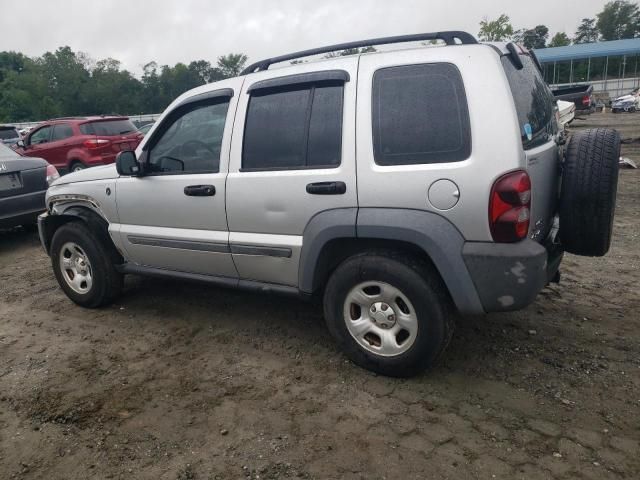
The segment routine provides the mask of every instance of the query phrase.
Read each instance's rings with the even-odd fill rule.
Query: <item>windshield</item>
[[[80,125],[81,132],[86,135],[109,136],[114,136],[128,134],[137,130],[131,121],[127,119],[119,119],[115,120],[105,120],[97,121]]]
[[[0,140],[5,140],[17,138],[20,136],[15,128],[0,128]]]

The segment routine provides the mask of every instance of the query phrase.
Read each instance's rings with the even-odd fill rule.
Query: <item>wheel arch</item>
[[[408,209],[370,208],[346,208],[321,212],[312,218],[304,232],[299,271],[299,288],[303,293],[312,294],[323,287],[332,271],[345,259],[364,250],[379,249],[394,249],[419,257],[435,268],[459,312],[467,314],[480,314],[484,313],[478,294],[462,257],[464,239],[459,231],[447,220],[435,213]]]
[[[50,214],[43,217],[39,224],[40,234],[41,240],[47,253],[50,254],[51,242],[57,230],[64,225],[70,222],[83,222],[107,247],[112,260],[115,264],[119,264],[123,263],[123,258],[113,243],[108,231],[108,222],[98,213],[89,207],[82,205],[72,205],[53,215]]]

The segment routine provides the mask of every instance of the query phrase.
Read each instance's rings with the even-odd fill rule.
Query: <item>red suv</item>
[[[93,117],[71,117],[54,119],[43,123],[34,128],[23,140],[17,143],[16,151],[23,156],[43,158],[62,172],[76,171],[93,166],[113,163],[118,152],[135,149],[143,137],[133,124],[127,117],[115,116],[97,116]]]

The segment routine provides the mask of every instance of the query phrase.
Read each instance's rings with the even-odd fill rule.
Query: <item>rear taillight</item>
[[[109,140],[103,139],[90,139],[83,142],[84,146],[89,149],[94,149],[107,146],[110,142]]]
[[[590,96],[586,95],[588,96],[583,96],[582,100],[582,104],[586,106],[591,104],[591,100]]]
[[[56,168],[52,165],[49,164],[46,168],[46,180],[48,185],[51,185],[51,183],[60,177],[59,173]]]
[[[502,176],[495,182],[491,191],[489,210],[489,216],[490,228],[494,241],[503,243],[510,242],[516,242],[525,238],[528,233],[530,221],[531,187],[530,179],[527,173],[523,171],[516,171]]]

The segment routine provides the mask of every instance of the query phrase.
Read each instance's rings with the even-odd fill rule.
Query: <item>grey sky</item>
[[[384,36],[451,29],[465,30],[477,35],[479,22],[484,16],[492,19],[505,12],[510,16],[514,28],[529,28],[541,23],[547,25],[553,33],[563,30],[571,36],[582,18],[596,16],[607,0],[534,0],[525,2],[510,0],[361,0],[292,0],[270,1],[248,0],[157,0],[153,1],[117,0],[40,0],[18,1],[5,0],[0,11],[0,50],[17,50],[33,57],[67,44],[74,50],[87,52],[95,59],[112,57],[122,61],[124,66],[136,74],[140,74],[142,65],[153,59],[163,65],[202,59],[214,62],[219,55],[231,52],[244,52],[252,60],[332,43]]]

